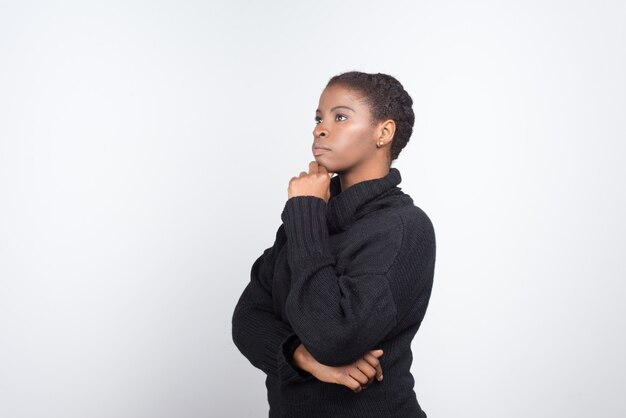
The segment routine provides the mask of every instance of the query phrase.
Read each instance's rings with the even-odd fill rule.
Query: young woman
[[[252,265],[251,277],[236,306],[232,319],[232,334],[235,345],[250,362],[265,373],[270,417],[381,417],[409,418],[426,417],[417,400],[413,387],[411,342],[426,312],[433,282],[436,249],[434,228],[429,218],[398,185],[401,181],[399,169],[390,166],[410,139],[414,122],[411,98],[398,81],[389,75],[348,72],[331,78],[321,95],[316,113],[312,149],[315,160],[310,162],[308,169],[289,181],[288,194],[274,242]]]

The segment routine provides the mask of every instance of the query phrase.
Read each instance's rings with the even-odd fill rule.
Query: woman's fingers
[[[356,373],[352,372],[353,366],[343,366],[339,368],[333,368],[336,372],[336,380],[333,382],[345,386],[352,390],[355,394],[362,390],[362,386],[359,380],[352,376]]]
[[[367,376],[368,380],[366,384],[367,385],[371,384],[376,376],[377,376],[377,370],[373,367],[366,361],[364,359],[360,359],[356,362],[356,366],[361,372]]]
[[[379,359],[383,354],[383,350],[378,349],[367,352],[363,357],[348,365],[337,367],[325,366],[325,370],[327,369],[330,371],[329,378],[325,379],[314,374],[319,379],[326,382],[340,384],[349,388],[355,393],[357,393],[366,388],[376,379],[382,382],[382,368]],[[325,373],[320,376],[326,376]]]
[[[358,386],[353,386],[352,388],[356,393],[368,386],[368,377],[360,370],[354,365],[348,373],[348,375],[354,380]]]
[[[327,174],[330,178],[334,174],[333,172],[329,172],[327,168],[324,166],[320,164],[318,164],[318,172],[322,174]]]
[[[378,354],[378,352],[382,352],[382,350],[372,350],[364,355],[363,359],[371,366],[376,370],[376,379],[381,382],[383,378],[383,373],[379,358],[381,354],[377,357],[374,353]]]
[[[361,371],[358,367],[355,366],[354,365],[348,373],[351,377],[355,379],[361,386],[369,384],[368,383],[369,379],[367,375]]]
[[[330,178],[334,173],[329,172],[327,168],[321,164],[316,161],[311,161],[309,164],[309,174],[316,173],[328,175]]]

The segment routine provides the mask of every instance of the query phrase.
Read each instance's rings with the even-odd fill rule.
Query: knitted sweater
[[[232,317],[232,336],[234,343],[251,364],[265,373],[270,417],[372,417],[421,418],[426,417],[417,400],[414,390],[414,379],[410,371],[412,360],[411,342],[421,323],[427,308],[433,281],[436,250],[434,228],[429,218],[398,185],[401,181],[400,170],[392,167],[385,177],[358,182],[342,192],[338,175],[331,179],[329,203],[316,196],[296,196],[288,199],[281,214],[282,223],[278,228],[273,246],[266,249],[251,267],[251,278],[240,297]],[[368,350],[383,349],[385,353],[379,358],[384,378],[380,382],[375,379],[370,386],[358,393],[342,385],[323,382],[293,364],[293,353],[301,341],[319,363],[334,366],[345,365],[361,358]]]

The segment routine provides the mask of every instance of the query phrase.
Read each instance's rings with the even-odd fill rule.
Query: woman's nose
[[[324,137],[328,135],[327,130],[324,129],[318,125],[314,130],[313,133],[315,137]]]

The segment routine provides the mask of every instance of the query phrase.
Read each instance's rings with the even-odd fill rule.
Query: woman
[[[398,185],[401,180],[399,170],[391,165],[410,138],[414,122],[411,98],[398,81],[389,75],[348,72],[331,78],[321,95],[316,113],[312,149],[315,160],[288,184],[288,194],[274,242],[252,265],[250,281],[239,299],[232,318],[232,334],[235,345],[250,362],[265,373],[270,417],[426,417],[417,400],[413,387],[411,342],[426,312],[432,287],[435,259],[435,233],[429,218]]]

